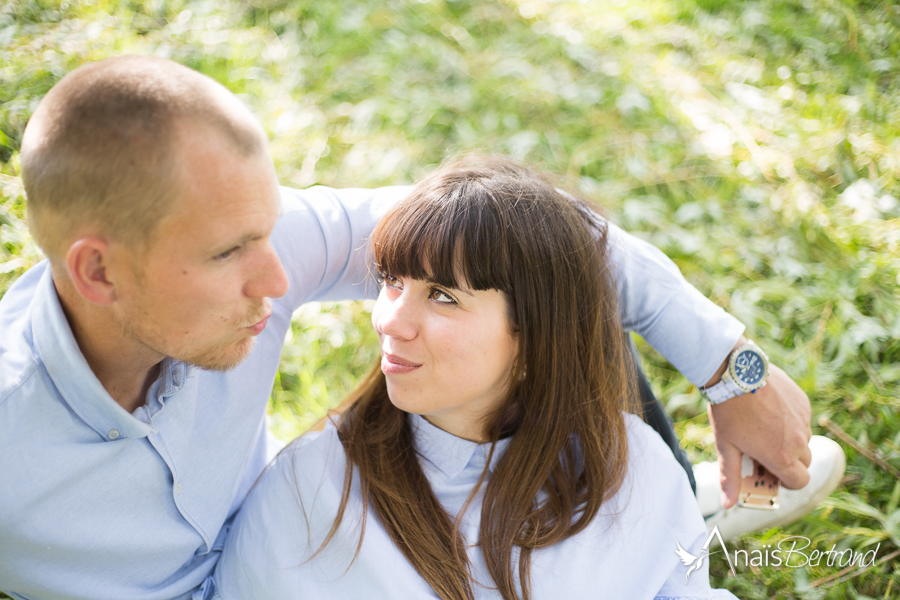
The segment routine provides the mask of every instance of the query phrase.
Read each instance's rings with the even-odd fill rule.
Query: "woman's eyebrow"
[[[474,296],[474,292],[464,288],[453,286],[447,286],[439,282],[435,281],[431,279],[425,279],[425,282],[430,285],[435,285],[443,287],[450,287],[454,290],[462,292],[470,296]]]

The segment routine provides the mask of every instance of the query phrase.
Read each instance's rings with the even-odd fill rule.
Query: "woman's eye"
[[[440,303],[452,304],[456,304],[456,301],[444,291],[438,288],[432,288],[432,289],[429,295],[429,299]]]
[[[384,286],[396,289],[402,289],[402,284],[398,278],[386,273],[381,273],[379,276],[380,281]]]

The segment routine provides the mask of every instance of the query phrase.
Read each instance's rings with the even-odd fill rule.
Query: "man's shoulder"
[[[40,367],[40,361],[35,351],[32,326],[33,312],[33,302],[38,284],[46,269],[46,263],[42,262],[29,270],[15,282],[0,300],[0,403],[2,403],[30,377]]]
[[[24,384],[37,372],[40,366],[40,362],[34,355],[0,346],[0,405],[4,404],[9,398],[16,396],[17,392],[21,392]]]

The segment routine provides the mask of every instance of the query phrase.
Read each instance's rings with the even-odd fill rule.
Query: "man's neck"
[[[122,329],[111,310],[91,304],[79,296],[72,286],[53,278],[57,294],[78,346],[94,374],[112,398],[130,414],[144,404],[149,389],[159,376],[161,362],[164,357],[146,347],[126,334]]]

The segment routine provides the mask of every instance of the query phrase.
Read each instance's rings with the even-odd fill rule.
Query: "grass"
[[[26,231],[17,153],[23,129],[38,100],[63,74],[85,62],[125,52],[164,55],[211,75],[243,98],[265,124],[279,177],[286,185],[374,186],[412,182],[454,152],[476,149],[506,153],[567,176],[572,185],[607,208],[613,220],[663,249],[697,287],[744,322],[753,337],[811,395],[815,432],[831,435],[815,423],[823,415],[888,464],[900,468],[900,248],[900,6],[873,0],[760,0],[753,2],[706,0],[519,1],[361,0],[353,3],[256,0],[113,2],[14,0],[0,8],[0,293],[41,257]],[[306,306],[295,317],[270,406],[278,436],[292,438],[343,396],[373,361],[372,337],[364,304]],[[838,492],[796,525],[743,538],[736,547],[752,550],[792,534],[809,537],[817,548],[869,550],[879,544],[879,558],[900,548],[900,481],[847,444],[848,474]],[[838,582],[819,582],[839,569],[750,567],[731,578],[723,561],[712,561],[713,582],[745,598],[890,598],[900,596],[900,572],[894,559]],[[691,456],[699,461],[714,452],[708,423],[697,391],[647,346],[641,345],[647,371],[674,418]]]

